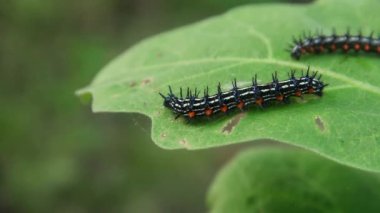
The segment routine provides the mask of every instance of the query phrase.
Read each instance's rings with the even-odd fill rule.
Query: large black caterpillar
[[[327,52],[334,52],[340,50],[346,53],[352,50],[356,52],[362,51],[367,52],[371,52],[380,54],[380,38],[373,38],[373,32],[368,36],[363,36],[361,32],[356,35],[351,35],[349,29],[344,35],[338,35],[334,29],[332,35],[326,35],[322,33],[317,33],[313,37],[310,33],[307,37],[305,34],[301,37],[299,39],[293,38],[293,42],[290,46],[291,57],[298,60],[304,55],[309,54],[317,54]]]
[[[320,80],[322,76],[320,75],[317,76],[317,72],[309,73],[309,67],[307,72],[299,78],[295,78],[295,72],[293,69],[289,74],[289,79],[280,82],[277,77],[277,73],[272,74],[272,82],[267,84],[259,85],[257,82],[257,76],[252,78],[252,85],[244,87],[238,87],[235,79],[232,83],[232,89],[228,91],[222,91],[220,83],[217,87],[217,93],[213,95],[209,95],[209,91],[208,86],[204,91],[203,97],[199,97],[199,92],[196,88],[193,93],[188,87],[186,96],[184,98],[180,87],[180,96],[178,97],[174,95],[170,86],[168,95],[166,96],[160,93],[164,101],[163,105],[171,110],[177,115],[176,118],[183,116],[187,118],[204,117],[209,117],[218,113],[226,113],[236,108],[242,110],[251,105],[255,105],[260,107],[264,107],[271,102],[281,102],[288,103],[291,96],[301,97],[304,94],[314,94],[322,97],[322,91],[327,85]]]

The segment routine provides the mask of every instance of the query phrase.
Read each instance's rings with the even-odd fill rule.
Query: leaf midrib
[[[178,61],[173,63],[168,63],[149,66],[142,67],[138,69],[133,69],[136,71],[140,71],[152,69],[176,66],[189,65],[205,63],[237,62],[234,64],[230,64],[225,66],[236,66],[245,65],[251,63],[266,64],[270,64],[301,69],[303,69],[308,66],[306,64],[296,62],[292,62],[270,58],[255,58],[233,57],[221,57],[217,58],[208,58],[189,60]],[[341,81],[358,88],[375,94],[380,95],[380,87],[375,86],[371,84],[365,82],[350,78],[342,74],[340,74],[331,70],[318,67],[313,67],[314,69],[319,71],[322,74]],[[101,87],[105,87],[127,81],[123,79],[119,81],[115,81],[111,79],[100,83],[96,83],[95,85],[97,88]],[[180,79],[180,81],[188,80],[204,75],[208,75],[221,69],[224,67],[219,67],[206,73],[202,73],[185,78]],[[154,89],[162,88],[165,85],[159,84]],[[93,86],[92,85],[85,89],[90,91]]]

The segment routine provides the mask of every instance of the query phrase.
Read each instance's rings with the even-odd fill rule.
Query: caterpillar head
[[[323,95],[323,91],[324,87],[328,86],[329,85],[324,83],[318,79],[313,79],[312,87],[314,88],[315,92],[316,95],[321,96]]]
[[[169,94],[169,96],[162,95],[164,94],[159,93],[160,95],[164,100],[163,105],[168,108],[171,108],[172,104],[171,105],[172,99]]]

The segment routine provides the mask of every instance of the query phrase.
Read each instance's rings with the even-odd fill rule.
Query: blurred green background
[[[162,150],[153,144],[150,138],[150,120],[142,115],[130,114],[92,114],[90,107],[82,104],[74,94],[75,90],[88,84],[98,71],[112,59],[136,42],[152,35],[223,12],[234,6],[252,2],[269,2],[264,0],[186,1],[164,0],[71,0],[62,1],[34,0],[5,0],[0,5],[0,71],[1,75],[0,134],[0,212],[7,212],[166,212],[205,212],[205,193],[214,175],[235,153],[249,144],[200,151]]]

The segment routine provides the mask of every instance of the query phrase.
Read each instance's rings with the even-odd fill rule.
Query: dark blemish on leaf
[[[247,197],[246,202],[247,205],[254,205],[255,203],[255,197],[252,195],[251,195]]]
[[[315,119],[315,122],[320,131],[323,132],[325,129],[324,123],[320,117],[318,115]]]
[[[179,144],[183,146],[184,148],[189,149],[190,147],[189,143],[184,139],[183,139],[179,141]]]
[[[235,127],[240,121],[244,116],[245,118],[246,113],[240,113],[235,116],[223,127],[222,132],[223,133],[225,133],[230,134]]]
[[[161,138],[165,138],[167,135],[165,133],[161,133],[160,137],[161,135]]]
[[[146,78],[148,79],[144,79],[142,82],[143,87],[144,86],[152,82],[152,79]]]
[[[160,52],[156,54],[157,59],[158,58],[161,58],[163,54]]]
[[[130,83],[129,85],[130,87],[134,87],[138,84],[134,81]]]

